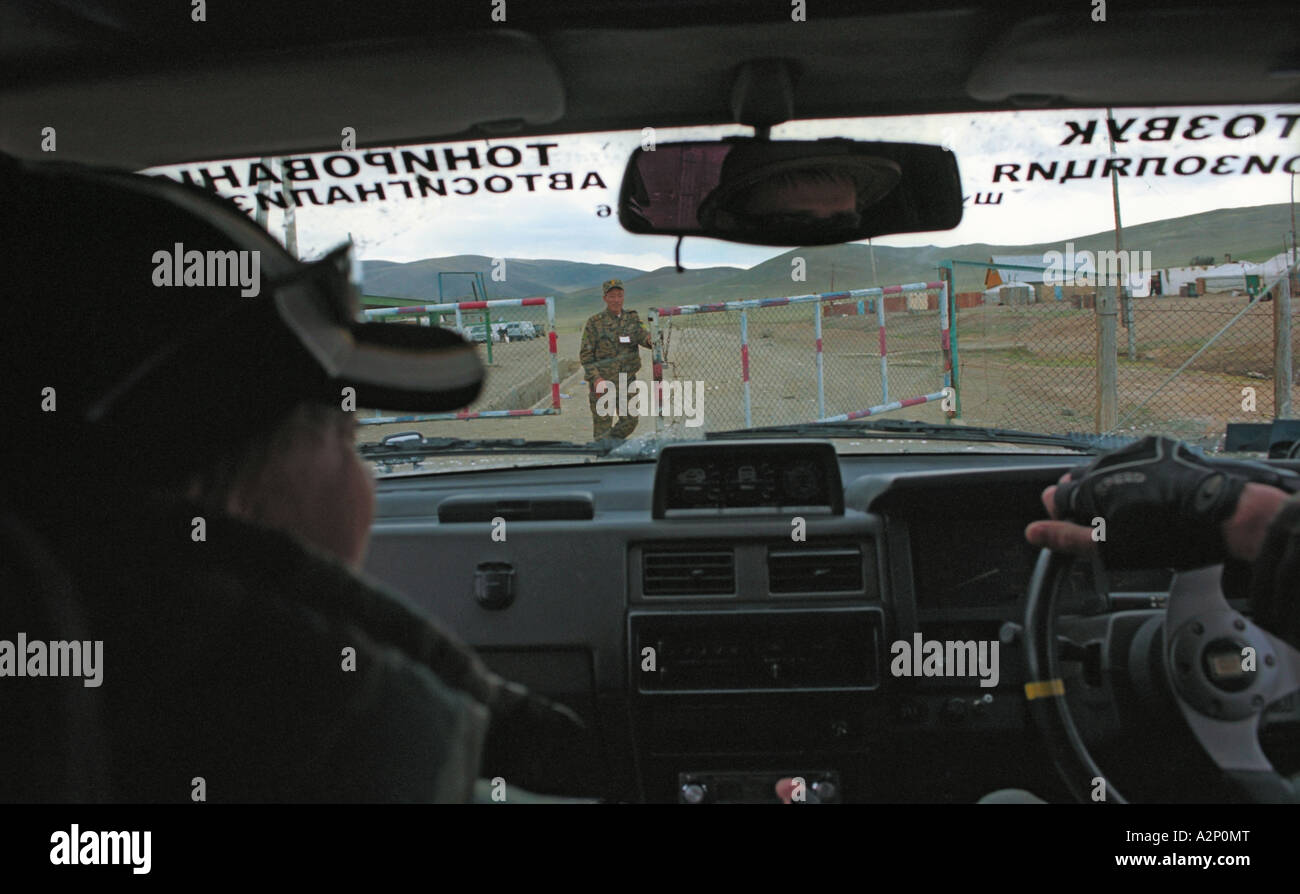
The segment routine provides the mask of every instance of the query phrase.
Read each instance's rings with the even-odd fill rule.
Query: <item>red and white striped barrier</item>
[[[555,323],[554,297],[549,296],[453,302],[386,308],[370,308],[363,312],[366,319],[380,319],[405,315],[455,312],[457,329],[462,328],[461,312],[471,310],[490,310],[500,307],[518,307],[545,306],[547,319],[547,340],[551,378],[551,404],[550,408],[451,412],[393,416],[376,416],[357,419],[358,423],[370,425],[452,420],[554,415],[560,412],[558,345]]]
[[[740,366],[746,427],[752,426],[748,325],[748,312],[754,309],[811,303],[819,305],[834,301],[875,299],[880,359],[881,403],[866,409],[829,417],[825,413],[825,376],[821,309],[814,315],[813,340],[818,413],[819,421],[841,421],[865,417],[920,404],[944,397],[944,391],[898,401],[889,401],[888,376],[888,344],[884,305],[886,297],[918,292],[938,292],[939,343],[943,358],[943,388],[951,387],[952,367],[947,284],[941,281],[928,281],[845,291],[656,308],[650,311],[649,316],[654,344],[653,373],[657,388],[662,386],[662,358],[659,347],[658,324],[659,318],[709,313],[738,312],[740,323]]]

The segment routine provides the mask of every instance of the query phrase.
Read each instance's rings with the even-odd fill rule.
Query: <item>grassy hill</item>
[[[994,255],[1036,255],[1065,248],[1062,242],[1025,245],[997,245],[977,243],[945,247],[874,247],[876,275],[872,273],[872,247],[856,244],[792,249],[747,269],[726,266],[690,269],[679,275],[672,266],[646,271],[629,267],[550,260],[507,259],[507,280],[487,283],[490,298],[556,295],[557,325],[570,330],[601,308],[599,283],[614,276],[626,282],[629,307],[644,312],[648,307],[785,295],[936,279],[939,262],[948,258],[983,261]],[[1282,234],[1290,229],[1289,205],[1283,204],[1217,210],[1124,228],[1124,249],[1151,252],[1153,267],[1184,266],[1195,256],[1211,255],[1221,262],[1227,253],[1237,260],[1263,260],[1283,250]],[[465,255],[399,264],[383,261],[365,262],[365,294],[428,299],[437,297],[436,273],[440,271],[469,270],[491,271],[491,259],[484,256]],[[1114,249],[1112,230],[1072,237],[1076,251]],[[983,289],[983,268],[957,268],[957,288],[962,291]],[[468,276],[448,280],[448,298],[468,296]],[[798,256],[804,259],[806,280],[791,281],[792,261]]]

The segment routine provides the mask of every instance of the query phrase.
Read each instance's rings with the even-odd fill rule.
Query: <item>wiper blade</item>
[[[426,437],[416,432],[403,432],[384,437],[381,441],[362,444],[357,448],[362,457],[387,464],[406,462],[436,454],[452,455],[470,453],[585,453],[601,456],[608,454],[619,442],[591,442],[583,444],[559,440],[531,440],[520,438],[480,438]]]
[[[708,439],[763,437],[777,435],[820,435],[828,437],[846,437],[851,436],[876,437],[932,438],[938,440],[959,440],[975,442],[996,442],[1059,447],[1085,452],[1097,452],[1126,446],[1136,440],[1125,436],[1082,433],[1048,434],[1009,429],[924,422],[914,420],[881,419],[818,423],[803,423],[706,433]]]

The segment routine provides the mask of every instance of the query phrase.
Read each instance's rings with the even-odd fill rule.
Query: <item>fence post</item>
[[[652,377],[656,400],[654,405],[662,409],[662,365],[663,361],[658,323],[658,317],[656,310],[652,308],[647,313],[652,343]],[[662,413],[657,411],[654,415],[655,434],[659,435],[662,429]]]
[[[558,358],[558,334],[555,327],[555,317],[554,300],[553,296],[547,296],[545,305],[547,318],[548,342],[552,380],[552,406],[557,412],[561,410],[560,397],[560,380]]]
[[[962,389],[960,383],[960,365],[958,345],[958,337],[959,329],[956,303],[955,276],[955,265],[950,258],[942,263],[941,270],[941,278],[946,284],[946,296],[948,301],[949,325],[947,343],[947,364],[950,371],[950,384],[955,390],[955,418],[962,418]]]
[[[945,388],[953,387],[953,375],[952,350],[950,336],[952,327],[949,306],[951,291],[948,280],[944,279],[940,281],[940,288],[937,302],[939,313],[940,340],[943,363],[943,384]],[[958,414],[957,408],[945,414],[949,419]]]
[[[885,303],[885,297],[882,289],[882,294],[875,299],[876,303],[878,330],[878,337],[880,357],[880,370],[882,393],[881,404],[889,403],[888,390],[888,371],[886,351],[886,328],[884,307]]]
[[[750,380],[749,369],[748,331],[747,320],[747,310],[742,309],[740,313],[740,339],[743,391],[745,427],[748,428],[752,427]]]
[[[1293,377],[1292,360],[1291,323],[1291,288],[1292,272],[1288,269],[1280,280],[1274,302],[1274,398],[1275,418],[1290,418],[1292,414],[1292,381]]]
[[[1097,364],[1096,381],[1097,387],[1096,432],[1103,433],[1111,431],[1117,426],[1117,310],[1116,305],[1119,286],[1106,287],[1098,283],[1096,302],[1097,336]]]
[[[814,313],[816,375],[817,381],[818,419],[825,417],[824,377],[823,346],[822,317],[823,306],[821,301],[812,301],[811,305]]]

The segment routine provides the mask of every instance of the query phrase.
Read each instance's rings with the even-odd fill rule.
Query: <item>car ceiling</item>
[[[167,163],[336,149],[343,126],[356,127],[357,146],[735,122],[732,97],[738,69],[748,61],[782,59],[792,62],[794,117],[820,118],[1038,107],[1163,105],[1300,101],[1300,27],[1293,0],[1239,4],[1110,2],[1105,23],[1091,21],[1092,0],[1051,3],[917,0],[873,3],[808,0],[805,21],[792,21],[792,4],[781,0],[657,0],[653,3],[600,0],[505,0],[506,22],[492,22],[493,0],[438,5],[404,0],[277,2],[218,0],[206,4],[206,22],[191,21],[191,3],[172,0],[18,0],[0,8],[0,149],[20,156],[40,156],[43,127],[56,127],[58,157],[135,168]]]

